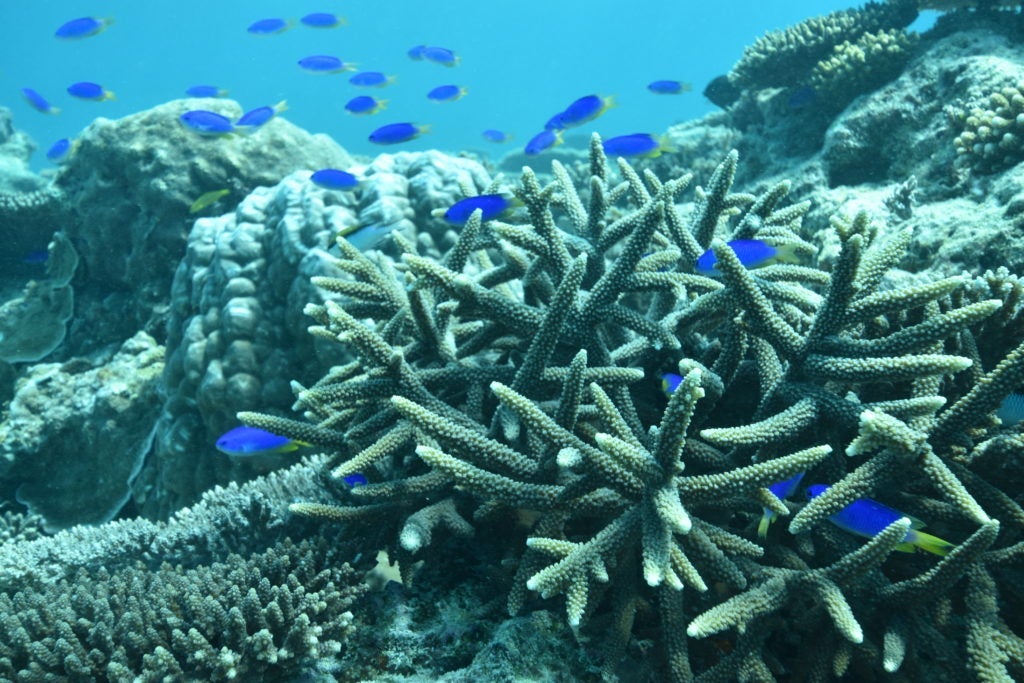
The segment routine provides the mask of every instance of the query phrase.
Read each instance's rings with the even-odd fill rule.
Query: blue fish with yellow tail
[[[803,471],[795,475],[791,478],[771,485],[767,488],[780,500],[784,500],[795,492],[805,474]],[[768,508],[763,508],[763,514],[758,526],[758,536],[763,539],[766,538],[768,530],[770,526],[779,515]]]
[[[675,151],[668,141],[660,137],[647,133],[636,133],[606,139],[602,144],[605,153],[610,156],[633,157],[654,158],[666,151]]]
[[[55,32],[55,37],[64,40],[76,40],[97,35],[103,31],[113,23],[113,19],[109,18],[82,17],[67,22],[61,25]]]
[[[518,200],[499,194],[484,194],[460,200],[443,212],[443,217],[450,223],[457,225],[464,225],[476,209],[480,209],[482,213],[481,220],[485,221],[494,219],[510,211],[521,204]]]
[[[662,376],[661,387],[665,394],[670,396],[676,390],[683,380],[682,376],[675,373],[664,373]]]
[[[799,259],[795,256],[793,245],[773,246],[761,240],[752,239],[750,240],[732,240],[727,243],[744,266],[749,269],[780,262],[789,263],[796,263]],[[711,277],[716,277],[721,274],[717,266],[717,258],[712,249],[708,249],[696,260],[695,269],[697,273]]]
[[[244,458],[289,453],[309,444],[291,439],[259,428],[246,426],[239,426],[223,434],[216,442],[216,448],[223,453],[230,456]]]
[[[908,515],[871,499],[863,498],[854,501],[838,512],[828,517],[833,524],[848,532],[868,538],[873,538],[891,524],[904,517],[911,520],[912,528],[907,531],[902,543],[896,546],[896,550],[903,552],[913,552],[918,549],[941,556],[947,555],[954,545],[944,540],[918,530],[925,524]],[[830,487],[822,484],[813,484],[807,488],[808,499],[813,499],[825,492]]]

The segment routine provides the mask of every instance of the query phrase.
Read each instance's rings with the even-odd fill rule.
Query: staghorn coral
[[[962,626],[974,617],[960,600],[963,577],[1024,532],[1024,511],[964,449],[991,431],[993,403],[1024,368],[1016,350],[987,372],[978,356],[955,353],[1008,301],[971,289],[963,276],[886,290],[881,283],[906,250],[909,230],[882,239],[864,214],[832,223],[841,251],[829,274],[807,266],[776,265],[749,272],[718,236],[729,222],[731,239],[759,238],[811,254],[796,232],[807,205],[780,206],[789,186],[782,182],[755,197],[731,192],[736,153],[723,160],[685,219],[674,204],[690,177],[661,180],[619,161],[620,182],[614,182],[595,135],[591,148],[589,191],[580,193],[556,161],[553,182],[544,187],[527,167],[517,188],[528,223],[471,220],[440,258],[424,258],[413,241],[397,238],[401,260],[361,252],[339,239],[341,278],[318,278],[314,283],[342,298],[308,306],[316,338],[341,342],[355,358],[296,395],[309,422],[246,412],[241,419],[337,452],[332,478],[364,471],[372,484],[337,493],[337,501],[293,503],[292,511],[313,518],[387,525],[405,579],[412,579],[411,566],[451,530],[518,556],[508,602],[512,614],[523,608],[531,591],[563,597],[569,624],[584,631],[603,623],[602,659],[613,672],[641,621],[658,629],[666,676],[673,680],[767,680],[809,670],[816,681],[857,669],[947,679],[968,668],[1003,666],[982,653],[969,656]],[[885,559],[908,528],[901,521],[865,545],[827,524],[824,518],[857,497],[897,498],[901,508],[928,518],[960,546],[943,560]],[[800,471],[834,485],[792,518],[793,540],[774,536],[764,549],[747,539],[763,505],[784,516],[792,510],[765,487]],[[718,258],[721,280],[692,274],[690,264],[710,245]],[[676,368],[685,378],[665,405],[654,378]],[[737,627],[726,648],[681,636],[686,627],[695,638]],[[517,547],[507,528],[514,518],[527,523],[525,542]],[[798,643],[813,634],[829,645],[808,653]],[[639,605],[655,604],[655,625]],[[901,606],[901,620],[889,619],[891,605]]]
[[[168,362],[164,380],[167,396],[155,436],[155,454],[140,474],[137,490],[149,490],[144,502],[139,494],[135,499],[143,514],[162,517],[184,504],[189,504],[208,486],[255,474],[251,463],[230,461],[213,449],[218,435],[237,425],[236,412],[256,408],[285,411],[291,403],[290,381],[310,382],[345,357],[339,347],[308,336],[300,304],[319,299],[322,294],[309,282],[313,277],[338,275],[328,251],[337,232],[357,226],[371,226],[415,236],[414,225],[431,223],[439,228],[433,238],[444,245],[448,226],[431,218],[431,211],[451,203],[461,184],[483,188],[488,181],[480,164],[434,152],[382,155],[359,171],[364,179],[358,192],[329,192],[309,182],[309,171],[297,171],[272,187],[256,189],[232,211],[221,216],[197,219],[189,235],[186,253],[178,267],[171,289],[167,346]]]

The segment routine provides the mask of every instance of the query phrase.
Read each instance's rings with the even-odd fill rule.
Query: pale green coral
[[[614,624],[601,644],[609,671],[628,644],[639,602],[654,601],[664,637],[667,680],[761,678],[788,647],[772,639],[772,623],[791,618],[802,637],[823,632],[824,650],[807,655],[808,666],[840,676],[854,665],[880,671],[926,671],[941,678],[951,671],[920,642],[929,627],[942,642],[962,642],[959,632],[936,621],[926,593],[955,594],[956,579],[980,562],[1001,528],[1023,529],[1024,510],[1006,496],[981,495],[988,477],[955,461],[947,444],[988,427],[991,400],[965,399],[987,364],[965,341],[986,324],[1010,332],[1003,289],[968,287],[965,277],[886,290],[883,276],[902,258],[911,236],[906,230],[885,239],[865,215],[832,221],[842,249],[829,274],[813,268],[813,248],[798,237],[806,205],[781,206],[790,186],[779,182],[758,197],[732,192],[737,154],[727,154],[685,217],[674,202],[690,178],[663,181],[619,161],[617,186],[596,138],[591,147],[589,189],[581,193],[558,165],[548,186],[527,169],[517,189],[528,223],[471,220],[446,254],[420,253],[422,246],[399,238],[397,259],[361,254],[341,241],[340,278],[318,281],[343,299],[307,307],[317,336],[344,344],[357,360],[296,393],[312,429],[275,416],[246,419],[296,438],[304,435],[339,454],[330,469],[334,479],[363,471],[372,483],[339,493],[335,503],[294,503],[291,510],[314,517],[386,524],[398,551],[431,561],[444,538],[474,533],[472,543],[490,547],[509,532],[510,518],[528,525],[513,551],[517,566],[509,594],[509,610],[522,610],[532,592],[563,601],[569,625],[584,631],[604,619]],[[892,579],[886,558],[907,532],[902,522],[866,544],[831,526],[824,518],[858,496],[892,498],[895,481],[904,495],[894,503],[937,521],[959,547],[931,570],[917,562]],[[739,237],[790,245],[806,262],[747,270],[725,240]],[[802,472],[833,487],[809,505],[778,500],[766,487]],[[703,646],[672,635],[689,623],[696,637],[737,626],[734,652],[715,665]],[[793,538],[781,531],[763,548],[749,539],[764,506],[783,516],[796,509]],[[723,276],[716,280],[693,273],[694,259],[710,246]],[[882,593],[914,613],[895,627],[885,624]],[[935,422],[964,399],[969,409],[949,422],[949,438],[936,439]],[[667,371],[680,372],[681,384],[665,403],[655,379]]]

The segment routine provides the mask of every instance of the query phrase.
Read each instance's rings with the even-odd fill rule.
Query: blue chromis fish
[[[93,36],[102,32],[114,22],[109,18],[83,17],[66,22],[57,29],[54,34],[56,38],[64,40],[75,40]]]
[[[271,35],[283,33],[292,27],[293,22],[282,18],[267,18],[254,22],[248,26],[247,32],[254,35]]]
[[[116,99],[114,93],[104,88],[99,84],[92,82],[77,82],[67,87],[67,92],[75,98],[94,101],[104,101]]]
[[[214,204],[230,193],[230,189],[220,189],[207,192],[198,197],[191,205],[189,209],[190,214],[197,213]]]
[[[435,46],[424,46],[421,53],[423,59],[448,67],[454,67],[460,62],[460,58],[451,50],[443,47]]]
[[[371,143],[382,145],[396,144],[412,140],[429,131],[429,126],[413,124],[415,123],[402,122],[382,126],[373,131],[368,138]]]
[[[393,76],[390,76],[378,71],[367,71],[357,73],[349,78],[349,83],[358,87],[384,87],[393,83],[397,79]]]
[[[564,130],[565,126],[562,121],[562,112],[560,112],[549,118],[544,127],[544,131],[553,131]]]
[[[259,428],[246,426],[239,426],[223,434],[216,442],[216,448],[227,455],[235,457],[251,457],[291,452],[309,444],[278,435]]]
[[[505,143],[512,139],[512,135],[496,129],[488,129],[483,131],[482,132],[482,136],[486,141],[494,143]]]
[[[271,120],[277,115],[287,110],[287,102],[283,100],[272,106],[264,106],[248,111],[241,116],[234,124],[236,128],[240,128],[244,127],[250,130],[260,127]]]
[[[206,110],[193,110],[183,113],[178,120],[187,128],[202,135],[209,136],[221,136],[235,134],[235,128],[230,119],[218,113]]]
[[[610,108],[614,106],[614,97],[603,97],[593,94],[577,99],[559,115],[559,121],[565,128],[578,126],[598,118]]]
[[[648,133],[636,133],[610,138],[602,143],[605,153],[610,156],[627,157],[636,157],[653,158],[658,156],[665,151],[673,151],[672,146],[664,139]]]
[[[795,255],[793,245],[785,245],[778,247],[770,245],[760,240],[733,240],[726,243],[731,247],[742,264],[749,269],[778,262],[795,263],[799,260]],[[717,268],[717,258],[712,250],[708,249],[697,260],[695,266],[696,271],[700,274],[712,277],[720,276],[720,272]]]
[[[679,94],[693,90],[691,83],[675,80],[658,80],[650,82],[646,88],[651,92],[657,94]]]
[[[447,84],[432,88],[427,94],[427,98],[435,102],[448,102],[455,101],[462,98],[467,92],[466,88],[455,85]]]
[[[343,481],[351,488],[354,488],[358,486],[364,486],[369,483],[367,478],[361,473],[357,472],[343,477]]]
[[[894,522],[902,518],[911,519],[912,528],[907,531],[902,543],[896,546],[896,550],[904,552],[913,552],[918,549],[945,557],[954,544],[919,530],[923,523],[899,511],[871,499],[863,498],[854,501],[838,512],[828,517],[833,524],[848,532],[868,538],[872,538]],[[813,499],[825,492],[830,487],[822,484],[811,484],[807,490],[808,499]]]
[[[211,85],[200,84],[189,87],[185,90],[185,94],[190,97],[201,98],[216,98],[225,97],[229,94],[227,90]]]
[[[314,28],[333,28],[347,24],[345,18],[332,13],[320,12],[307,14],[299,20],[303,25]]]
[[[481,209],[483,221],[491,220],[513,209],[518,204],[515,199],[498,194],[484,194],[460,200],[444,211],[443,216],[448,222],[457,225],[464,225],[476,209]]]
[[[791,478],[781,482],[774,483],[767,488],[780,500],[784,500],[794,493],[805,475],[805,472],[799,472]],[[775,512],[767,508],[763,508],[763,513],[758,526],[758,535],[761,539],[766,538],[768,530],[770,526],[778,516]]]
[[[424,44],[420,44],[407,49],[407,56],[411,59],[418,61],[422,61],[425,57],[424,56],[424,52],[428,47]]]
[[[681,383],[683,379],[683,377],[675,373],[665,373],[662,375],[661,386],[664,393],[669,396],[674,393]]]
[[[536,155],[560,144],[562,140],[560,131],[552,130],[545,130],[531,138],[524,147],[524,153],[528,155]]]
[[[371,96],[356,96],[351,99],[344,105],[344,109],[348,112],[355,115],[372,115],[377,113],[386,108],[387,100],[379,100]]]
[[[331,74],[355,70],[355,64],[345,63],[337,57],[328,55],[312,55],[299,60],[298,64],[300,68],[313,73]]]
[[[75,143],[67,138],[61,138],[52,144],[46,153],[46,158],[53,163],[60,163],[68,159],[74,151]]]
[[[60,109],[51,104],[38,92],[31,88],[24,87],[20,89],[24,98],[30,106],[41,113],[54,114],[60,113]]]
[[[310,177],[311,182],[321,188],[333,190],[348,190],[356,188],[359,184],[359,179],[354,175],[342,170],[330,168],[316,170]]]

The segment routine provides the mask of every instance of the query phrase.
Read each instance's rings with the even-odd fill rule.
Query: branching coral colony
[[[616,183],[595,135],[586,190],[576,189],[568,169],[553,161],[553,182],[544,187],[527,167],[516,190],[530,222],[480,221],[479,210],[442,254],[425,232],[415,243],[396,234],[399,257],[362,253],[339,238],[341,276],[316,282],[343,302],[309,307],[313,334],[345,344],[356,359],[296,394],[309,422],[247,412],[242,420],[336,451],[331,478],[365,472],[371,484],[339,492],[336,504],[296,503],[295,514],[394,526],[395,556],[405,570],[442,534],[478,535],[474,543],[502,544],[518,560],[507,609],[516,614],[534,591],[563,602],[571,626],[601,636],[604,667],[614,672],[636,630],[659,626],[666,680],[750,680],[960,680],[971,672],[982,680],[1008,680],[1024,671],[1022,532],[1020,441],[1000,430],[991,413],[1024,379],[1020,283],[1006,272],[887,287],[885,277],[911,239],[908,231],[880,238],[865,215],[833,222],[842,250],[830,274],[807,265],[775,264],[749,271],[723,239],[756,239],[795,250],[811,264],[815,248],[797,235],[808,203],[781,206],[789,185],[783,182],[758,196],[730,192],[738,155],[725,157],[685,218],[675,203],[691,176],[662,181],[619,160]],[[957,545],[945,558],[892,553],[912,523],[902,518],[867,541],[835,528],[826,518],[856,499],[870,496],[928,521],[935,533]],[[800,472],[831,487],[810,503],[780,501],[766,488]],[[753,541],[762,507],[794,518],[772,530],[763,546]],[[692,264],[709,246],[718,257],[719,278],[694,274]],[[662,374],[677,370],[684,378],[669,398],[659,387]],[[528,522],[526,542],[514,527]]]

